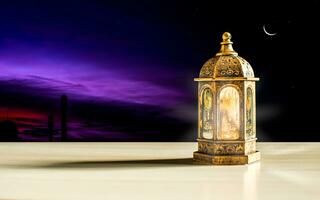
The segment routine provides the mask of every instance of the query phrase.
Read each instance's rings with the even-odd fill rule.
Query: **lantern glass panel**
[[[201,129],[202,137],[206,139],[212,139],[213,137],[213,96],[212,92],[210,88],[207,88],[203,90],[201,106],[201,119],[202,117]]]
[[[247,88],[246,103],[246,134],[250,136],[253,134],[253,103],[253,97],[252,90],[251,88]]]
[[[240,132],[240,99],[238,91],[233,87],[229,86],[224,88],[223,88],[220,93],[219,100],[219,113],[218,111],[219,120],[218,139],[223,140],[235,140],[239,138]]]

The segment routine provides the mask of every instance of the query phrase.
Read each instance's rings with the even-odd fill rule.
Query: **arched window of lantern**
[[[213,137],[213,93],[211,87],[207,86],[202,89],[200,101],[200,106],[199,110],[200,110],[199,116],[200,122],[199,120],[200,137],[206,139],[212,139]]]
[[[217,134],[217,138],[220,140],[235,140],[239,139],[240,135],[240,122],[241,118],[240,113],[240,97],[239,90],[235,85],[229,84],[221,88],[219,94],[218,92],[218,96],[217,103],[218,101],[217,120],[218,129]]]
[[[245,104],[246,112],[246,133],[247,137],[251,137],[253,134],[254,133],[253,128],[253,95],[253,91],[251,87],[247,87],[246,92],[246,100]]]

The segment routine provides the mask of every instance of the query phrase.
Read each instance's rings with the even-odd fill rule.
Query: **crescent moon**
[[[266,27],[265,29],[265,25],[263,25],[263,29],[265,33],[266,34],[270,36],[274,36],[278,33],[271,33],[267,32]]]

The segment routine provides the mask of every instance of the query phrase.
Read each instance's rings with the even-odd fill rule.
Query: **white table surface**
[[[262,154],[262,161],[244,166],[202,166],[192,164],[192,152],[197,149],[196,143],[0,143],[0,200],[44,200],[48,199],[87,200],[101,199],[178,200],[248,199],[264,199],[268,200],[281,199],[299,200],[320,199],[320,143],[258,143],[258,149]]]

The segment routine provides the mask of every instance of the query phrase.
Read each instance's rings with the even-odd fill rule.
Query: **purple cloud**
[[[153,67],[159,71],[159,73],[155,73],[150,66],[141,66],[133,70],[131,62],[126,63],[113,59],[102,61],[97,60],[93,62],[73,56],[67,57],[62,52],[51,52],[55,50],[42,51],[41,47],[35,48],[35,47],[16,45],[14,43],[13,47],[8,48],[0,57],[0,70],[1,68],[0,80],[12,82],[22,82],[22,84],[35,88],[44,89],[47,96],[55,95],[65,93],[72,96],[72,98],[81,100],[86,99],[90,99],[98,101],[116,101],[130,103],[168,107],[175,105],[184,96],[182,92],[175,88],[166,84],[161,84],[161,81],[165,83],[166,81],[165,73],[160,70],[158,66]],[[145,77],[154,77],[153,81],[149,79]]]

